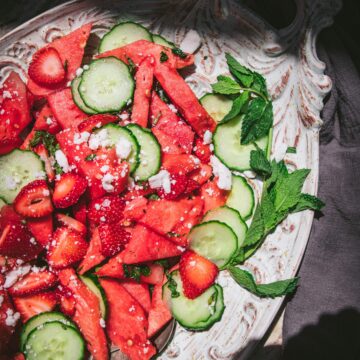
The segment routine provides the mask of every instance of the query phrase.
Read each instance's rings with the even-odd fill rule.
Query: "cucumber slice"
[[[87,114],[96,114],[96,111],[92,109],[87,106],[86,105],[82,99],[79,93],[79,86],[82,79],[82,77],[75,77],[71,83],[71,87],[72,95],[74,102],[81,110]]]
[[[206,222],[194,226],[188,236],[190,248],[200,255],[215,263],[220,269],[225,267],[236,252],[238,247],[238,240],[236,235],[232,228],[225,223],[213,220]]]
[[[31,151],[16,149],[9,153],[0,157],[0,196],[8,203],[12,203],[15,198],[22,188],[29,183],[37,179],[46,177],[45,172],[44,164],[38,155]]]
[[[223,124],[218,125],[213,135],[214,153],[229,169],[239,171],[250,170],[250,152],[256,148],[253,144],[241,145],[241,129],[243,116],[238,116],[233,119]],[[268,136],[266,136],[256,141],[257,145],[266,152],[268,144]]]
[[[233,230],[237,237],[238,242],[237,243],[239,249],[242,244],[245,238],[246,233],[247,229],[247,225],[241,217],[239,212],[236,210],[227,206],[224,206],[208,211],[201,222],[205,222],[215,220],[222,222],[229,226]]]
[[[21,351],[24,351],[24,347],[27,339],[30,333],[36,328],[46,323],[55,322],[53,321],[60,322],[76,329],[76,325],[61,313],[59,312],[43,312],[33,317],[26,322],[21,332],[20,337],[20,347]]]
[[[106,319],[107,307],[106,301],[107,302],[105,293],[99,282],[95,276],[91,276],[89,275],[87,276],[81,275],[79,276],[83,283],[98,297],[100,306],[100,312],[103,319]]]
[[[152,41],[152,36],[150,32],[146,28],[139,24],[132,22],[124,22],[115,26],[106,34],[105,34],[100,43],[99,49],[99,53],[115,49],[139,40],[143,40]]]
[[[65,325],[61,322],[49,322],[51,323],[46,323],[32,330],[29,335],[24,347],[24,353],[27,360],[48,360],[52,359],[65,360],[71,359],[72,360],[80,360],[84,359],[85,353],[85,343],[78,330],[73,327]]]
[[[156,34],[152,34],[152,38],[154,43],[171,48],[175,48],[176,47],[175,44],[167,40],[163,37],[160,35]]]
[[[140,162],[138,167],[134,173],[134,177],[136,181],[144,181],[148,179],[159,171],[161,164],[161,148],[156,138],[149,129],[143,128],[135,124],[130,124],[126,126],[132,133],[136,138],[140,146],[140,151],[139,158]]]
[[[125,127],[122,127],[116,124],[110,123],[95,131],[96,133],[102,129],[107,129],[108,138],[111,146],[116,145],[120,141],[124,141],[128,142],[131,146],[131,150],[129,156],[125,160],[129,163],[130,167],[130,172],[132,173],[138,168],[139,162],[140,146],[136,138],[130,130]]]
[[[232,178],[232,188],[230,193],[227,199],[226,205],[238,211],[241,217],[245,220],[249,219],[252,215],[254,208],[255,202],[253,189],[251,187],[247,182],[246,179],[241,176],[237,176],[233,175]]]
[[[233,101],[227,97],[223,95],[217,94],[213,94],[205,94],[200,100],[200,102],[205,109],[209,114],[216,122],[220,122],[230,111],[233,105]]]
[[[6,203],[2,197],[0,197],[0,210],[4,205],[5,207]]]
[[[173,279],[177,285],[177,290],[181,295],[173,299],[167,283],[163,287],[163,295],[168,304],[175,319],[185,328],[190,330],[199,331],[205,330],[211,327],[216,322],[220,320],[224,310],[225,306],[224,307],[222,288],[218,285],[214,285],[208,289],[198,297],[194,299],[187,299],[183,293],[183,288],[181,279],[178,271],[173,271],[171,274]]]
[[[79,93],[85,105],[99,113],[117,112],[121,110],[133,96],[134,88],[134,81],[127,65],[120,60],[114,57],[109,57],[95,60],[89,65],[89,69],[85,70],[82,75],[79,87]]]

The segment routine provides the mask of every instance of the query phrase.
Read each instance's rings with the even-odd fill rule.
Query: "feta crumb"
[[[84,70],[80,67],[80,69],[79,67],[76,71],[76,75],[77,77],[81,76]]]
[[[7,318],[6,316],[5,323],[8,326],[16,327],[15,326],[20,317],[20,315],[18,312],[14,313],[14,311],[12,309],[8,308],[6,312]]]
[[[5,289],[10,287],[15,284],[20,277],[25,275],[30,271],[31,267],[30,265],[25,265],[21,267],[19,267],[7,273],[4,285],[3,286]]]
[[[210,151],[213,152],[214,150],[214,146],[215,145],[211,144],[209,146]]]
[[[216,156],[212,155],[210,158],[210,163],[213,169],[213,174],[218,177],[217,184],[220,189],[227,190],[231,190],[232,182],[232,176],[231,172]]]
[[[101,317],[99,322],[101,327],[104,328],[106,327],[106,323],[104,319],[102,318]]]
[[[85,131],[80,133],[75,133],[74,136],[73,140],[74,144],[80,144],[88,141],[89,137],[90,137],[90,133]]]
[[[161,170],[159,173],[149,178],[149,184],[150,188],[154,189],[163,188],[164,192],[168,195],[171,191],[171,181],[169,172],[165,170]]]
[[[106,173],[109,169],[109,166],[107,165],[103,165],[100,169],[100,170],[102,173]]]
[[[12,96],[10,92],[6,90],[4,91],[3,92],[3,97],[2,95],[3,99],[9,98],[10,99],[12,99]]]
[[[170,104],[168,105],[171,111],[175,113],[177,113],[178,110],[176,108],[173,104]]]
[[[116,150],[116,154],[118,158],[123,159],[127,159],[130,154],[132,150],[132,146],[131,142],[124,138],[120,138],[118,142],[117,142],[115,146]]]
[[[96,203],[95,205],[95,209],[98,210],[100,210],[101,207],[100,204]]]
[[[89,139],[89,145],[90,149],[95,150],[97,150],[100,146],[105,147],[109,145],[110,145],[110,141],[108,137],[108,133],[106,129],[102,129],[97,133],[92,134]]]
[[[51,117],[47,117],[46,119],[46,123],[47,125],[51,125],[53,122],[52,118]]]
[[[123,113],[119,115],[119,118],[122,120],[127,120],[129,117],[128,113]]]
[[[61,151],[63,150],[56,150],[55,154],[55,158],[57,162],[65,173],[69,171],[70,169],[70,168],[66,155]]]
[[[203,144],[211,144],[212,140],[212,133],[208,130],[206,130],[203,137]]]
[[[102,181],[101,179],[103,189],[108,192],[113,192],[114,190],[114,185],[113,187],[112,183],[114,179],[114,175],[113,177],[110,173],[108,173],[103,176]]]
[[[197,31],[193,30],[190,30],[185,36],[180,45],[180,49],[187,53],[193,54],[201,45],[201,39]]]
[[[104,199],[102,203],[102,206],[105,207],[109,207],[111,204],[111,200],[107,199]]]

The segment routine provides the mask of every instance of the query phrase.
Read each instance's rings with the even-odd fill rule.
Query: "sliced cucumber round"
[[[211,220],[213,221],[204,222],[193,227],[188,236],[190,248],[200,255],[208,259],[214,263],[220,268],[224,268],[228,263],[236,252],[238,247],[238,240],[236,234],[231,228],[231,227],[224,223],[219,221]]]
[[[171,292],[168,287],[168,282],[163,287],[163,294],[164,298],[167,302],[174,317],[183,327],[190,330],[199,331],[205,330],[211,327],[216,322],[220,320],[225,308],[223,300],[223,295],[221,287],[218,285],[213,285],[202,294],[194,299],[189,299],[184,295],[183,290],[182,282],[178,271],[173,271],[171,274],[173,279],[176,283],[177,286],[176,290],[181,294],[177,297],[171,297]]]
[[[213,94],[209,93],[204,95],[200,100],[200,102],[205,109],[208,113],[216,122],[220,122],[230,111],[234,102],[229,98],[223,95],[217,94]]]
[[[30,333],[36,328],[46,323],[55,322],[53,321],[60,322],[75,329],[77,328],[75,324],[61,313],[59,312],[43,312],[33,317],[26,322],[21,332],[20,337],[20,349],[23,351],[27,339]]]
[[[226,205],[238,211],[241,217],[245,220],[249,219],[252,215],[254,208],[255,202],[253,189],[251,187],[247,182],[245,178],[241,176],[237,176],[233,175],[232,178],[232,188],[229,195],[227,199]]]
[[[105,34],[100,43],[99,49],[99,53],[115,49],[139,40],[143,40],[152,41],[152,36],[150,32],[146,28],[139,24],[132,22],[123,22],[113,27],[107,34]]]
[[[16,149],[9,153],[0,157],[0,196],[8,203],[12,203],[15,198],[22,188],[29,183],[37,179],[46,177],[45,172],[44,164],[38,155],[31,151]]]
[[[152,38],[154,43],[167,47],[171,48],[175,48],[176,47],[175,44],[167,40],[162,36],[157,34],[152,34]]]
[[[103,319],[106,319],[107,307],[107,302],[105,293],[99,282],[95,276],[87,276],[81,275],[79,276],[82,281],[89,289],[91,291],[96,295],[99,300],[100,308],[100,312]]]
[[[135,124],[130,124],[126,126],[132,133],[136,138],[140,146],[140,153],[139,158],[140,162],[138,167],[134,173],[134,177],[136,181],[145,181],[158,172],[161,166],[161,148],[159,143],[156,138],[149,129],[143,128]]]
[[[48,360],[52,359],[67,360],[69,359],[74,360],[80,360],[84,359],[85,353],[85,343],[79,331],[73,327],[65,325],[64,323],[55,321],[55,322],[46,323],[32,330],[28,337],[24,347],[24,353],[27,360]]]
[[[131,146],[131,150],[128,156],[125,160],[129,163],[130,167],[130,172],[133,173],[137,168],[140,162],[139,158],[140,150],[140,146],[136,138],[133,134],[128,128],[120,126],[116,124],[110,123],[95,131],[96,133],[102,129],[107,129],[108,138],[111,146],[115,145],[120,141],[128,142]]]
[[[215,220],[222,222],[231,227],[237,237],[238,243],[238,249],[241,246],[245,238],[246,233],[247,229],[247,225],[241,217],[239,212],[236,210],[227,206],[224,206],[208,211],[205,215],[202,221],[205,222]]]
[[[253,144],[241,145],[241,136],[242,116],[238,116],[233,119],[223,124],[218,125],[213,135],[214,153],[229,169],[239,171],[250,170],[250,152],[257,149]],[[260,148],[266,152],[268,144],[268,135],[255,142]]]
[[[5,200],[1,197],[0,198],[0,210],[3,206],[7,205],[6,204]]]
[[[76,105],[84,112],[87,114],[96,114],[96,111],[87,106],[86,105],[82,99],[79,93],[79,86],[82,79],[82,77],[75,77],[71,83],[71,88],[73,100]]]
[[[117,112],[121,110],[133,96],[134,88],[134,80],[127,65],[120,60],[114,57],[108,57],[95,60],[89,65],[89,69],[85,70],[82,75],[79,87],[79,93],[85,105],[99,113]]]

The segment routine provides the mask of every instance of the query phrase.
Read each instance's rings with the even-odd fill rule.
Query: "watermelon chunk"
[[[35,131],[36,130],[40,130],[49,132],[50,134],[54,134],[58,133],[61,129],[61,128],[50,107],[47,103],[41,108],[41,109],[39,113],[37,114],[36,119],[34,126]]]
[[[161,283],[163,279],[164,274],[164,270],[163,266],[159,264],[154,263],[152,264],[147,264],[147,265],[150,269],[150,275],[147,276],[141,275],[140,279],[142,282],[154,285]]]
[[[229,192],[221,189],[220,190],[216,183],[216,179],[212,180],[214,181],[209,181],[203,185],[202,184],[201,191],[201,196],[203,200],[204,198],[204,213],[215,208],[225,205]]]
[[[133,297],[138,303],[142,306],[146,313],[148,313],[150,309],[151,303],[149,287],[149,285],[147,284],[138,283],[134,281],[127,280],[120,283]]]
[[[125,279],[125,276],[123,266],[124,262],[123,261],[123,252],[122,252],[111,258],[108,262],[99,269],[97,270],[96,274],[101,277],[110,277],[120,279]]]
[[[215,131],[216,123],[201,105],[196,96],[189,86],[176,70],[165,63],[159,63],[155,68],[154,75],[172,102],[195,131],[202,138],[206,130]]]
[[[148,201],[145,197],[141,196],[139,196],[132,200],[128,201],[127,202],[124,211],[124,218],[131,221],[133,220],[137,221],[138,220],[145,214],[147,207]]]
[[[134,96],[134,102],[132,110],[131,122],[139,125],[146,128],[148,122],[150,102],[151,90],[153,83],[154,59],[153,57],[149,57],[144,59],[141,63],[138,68],[135,76],[136,86]]]
[[[162,168],[165,169],[172,174],[176,173],[177,174],[186,175],[191,172],[199,168],[200,166],[200,162],[195,156],[186,154],[174,155],[176,154],[164,154],[162,158]]]
[[[67,88],[53,93],[48,96],[48,102],[56,120],[60,125],[64,129],[76,127],[89,116],[81,111],[74,102],[72,96],[71,89]]]
[[[199,184],[201,185],[203,184],[211,178],[212,174],[212,168],[210,165],[204,164],[200,164],[200,167],[189,174],[189,178],[195,181]]]
[[[100,279],[100,283],[105,292],[108,304],[107,332],[112,343],[119,347],[121,351],[127,355],[133,360],[145,360],[150,359],[156,353],[156,349],[147,338],[147,332],[148,324],[145,312],[139,304],[128,292],[122,285],[115,280]]]
[[[132,237],[125,250],[122,253],[125,264],[132,264],[178,256],[183,252],[183,250],[166,238],[145,227],[146,226],[136,225],[132,233]]]

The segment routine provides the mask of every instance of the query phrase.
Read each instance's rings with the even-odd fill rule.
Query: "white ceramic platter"
[[[312,172],[304,187],[304,192],[316,194],[318,181],[318,161],[320,114],[325,96],[331,88],[331,81],[324,73],[324,64],[318,60],[315,50],[316,36],[322,28],[329,25],[340,4],[340,0],[297,0],[297,15],[291,26],[278,32],[234,0],[83,0],[70,2],[53,9],[22,25],[0,39],[0,80],[4,79],[10,70],[15,70],[25,78],[25,72],[33,54],[38,48],[88,22],[93,22],[93,37],[101,36],[113,25],[121,19],[134,19],[179,44],[189,29],[196,29],[202,39],[202,45],[196,56],[196,72],[187,73],[187,80],[199,97],[211,89],[209,84],[216,80],[216,76],[227,71],[224,53],[231,52],[244,64],[263,74],[266,78],[274,104],[275,123],[272,150],[272,156],[278,158],[284,157],[290,168],[310,168]],[[278,311],[283,299],[268,300],[255,297],[235,284],[227,273],[222,273],[219,281],[223,285],[226,307],[222,320],[209,331],[200,333],[191,333],[178,326],[173,340],[161,358],[188,360],[245,358],[250,354],[258,340],[262,338]],[[304,252],[310,231],[313,215],[309,210],[291,216],[268,238],[262,247],[246,265],[255,275],[257,280],[264,283],[291,277],[296,274]],[[248,179],[258,196],[260,192],[260,184],[253,179]],[[284,154],[288,146],[297,146],[297,154]]]

